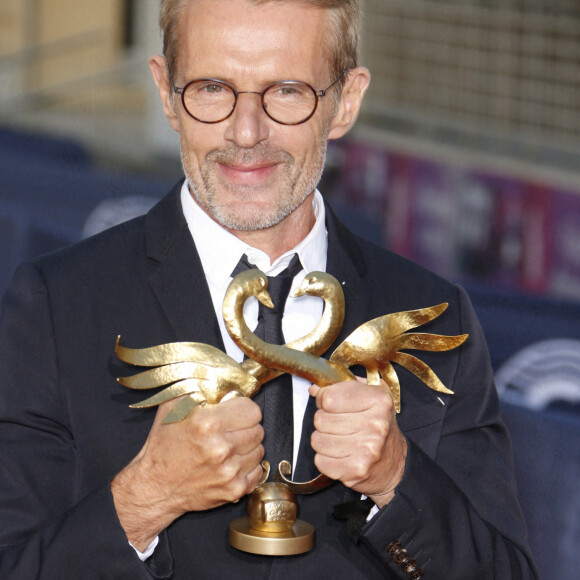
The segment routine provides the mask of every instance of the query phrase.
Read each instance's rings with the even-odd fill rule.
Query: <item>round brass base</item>
[[[281,533],[263,532],[252,528],[248,517],[243,517],[230,522],[230,543],[233,547],[246,552],[263,555],[281,556],[301,554],[312,549],[314,545],[314,528],[311,524],[297,519],[290,531]]]

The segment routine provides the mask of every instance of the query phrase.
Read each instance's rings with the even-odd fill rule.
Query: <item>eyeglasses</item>
[[[293,80],[281,81],[269,85],[262,92],[252,91],[238,91],[230,84],[221,80],[209,78],[196,79],[189,82],[183,87],[176,87],[171,74],[168,68],[170,80],[174,93],[180,95],[184,109],[193,119],[206,124],[214,124],[223,121],[232,115],[238,100],[238,96],[242,94],[255,94],[260,96],[262,106],[267,116],[276,122],[283,125],[299,125],[309,120],[314,114],[317,108],[319,99],[324,97],[327,93],[346,73],[347,69],[325,89],[317,90],[307,83]]]

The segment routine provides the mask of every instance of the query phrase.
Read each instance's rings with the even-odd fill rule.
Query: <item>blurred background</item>
[[[467,287],[486,333],[506,421],[512,435],[520,493],[533,548],[544,578],[573,578],[580,567],[580,315],[580,2],[576,0],[366,0],[361,61],[372,70],[373,80],[357,129],[343,141],[331,144],[321,189],[343,218],[357,232]],[[181,175],[177,137],[165,122],[147,66],[147,57],[162,51],[157,23],[160,0],[2,0],[0,7],[0,293],[5,292],[17,263],[77,240],[148,210]]]

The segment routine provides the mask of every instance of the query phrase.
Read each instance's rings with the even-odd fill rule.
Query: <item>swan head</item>
[[[256,297],[262,304],[269,308],[274,308],[274,305],[268,292],[267,293],[268,280],[267,276],[261,271],[255,268],[238,274],[232,283],[237,282],[239,292],[244,301],[248,298],[252,296]]]
[[[264,275],[264,283],[263,287],[257,288],[254,290],[253,295],[265,306],[273,310],[274,305],[270,296],[266,289],[267,287],[267,279]]]
[[[314,271],[306,275],[303,279],[300,285],[292,294],[293,297],[299,297],[305,295],[315,295],[320,296],[325,289],[325,284],[324,280],[326,273]]]
[[[320,297],[326,299],[332,299],[339,300],[343,294],[342,289],[338,281],[331,275],[325,272],[313,271],[305,276],[300,285],[292,294],[293,297],[299,297],[305,295],[311,295]]]

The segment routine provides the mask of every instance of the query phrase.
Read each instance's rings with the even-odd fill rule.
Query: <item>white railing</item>
[[[366,12],[363,56],[374,75],[368,101],[368,110],[375,116],[388,118],[399,124],[409,123],[429,131],[443,128],[461,133],[478,134],[485,138],[491,135],[520,143],[513,146],[539,148],[545,146],[580,154],[580,9],[577,2],[570,0],[532,0],[526,3],[503,1],[387,0],[366,0]]]

